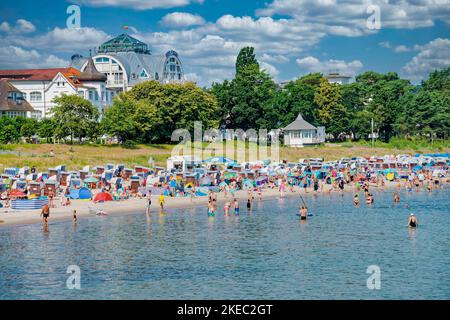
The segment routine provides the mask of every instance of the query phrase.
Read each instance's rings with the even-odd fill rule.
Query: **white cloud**
[[[350,76],[354,76],[362,69],[363,65],[361,61],[357,60],[352,61],[348,62],[341,60],[335,60],[331,59],[326,61],[323,61],[311,56],[299,59],[296,59],[296,62],[299,67],[308,72],[320,72],[324,74],[337,71],[342,74]]]
[[[12,27],[9,23],[5,21],[0,24],[0,31],[2,32],[14,34],[29,33],[35,32],[36,28],[33,23],[24,19],[18,19],[15,25]]]
[[[77,29],[59,28],[57,27],[52,30],[44,34],[31,37],[10,37],[4,40],[12,44],[30,48],[38,48],[41,50],[50,50],[55,51],[75,53],[80,50],[85,50],[98,47],[102,43],[111,38],[111,37],[102,31],[94,28],[86,27]]]
[[[291,60],[289,58],[283,55],[272,55],[265,53],[263,55],[259,57],[259,60],[266,62],[273,63],[287,63]]]
[[[144,10],[161,8],[165,8],[182,7],[188,5],[192,3],[203,3],[204,0],[80,0],[76,1],[73,1],[79,4],[84,5],[98,7],[118,7],[133,8],[139,10]]]
[[[18,19],[17,21],[16,28],[17,28],[19,32],[26,33],[30,33],[35,31],[36,29],[36,27],[29,21],[22,19]]]
[[[447,39],[438,38],[422,46],[418,54],[411,59],[401,70],[401,76],[405,77],[415,82],[425,79],[432,71],[445,68],[450,66],[450,40]]]
[[[204,25],[205,21],[201,16],[183,12],[174,12],[164,16],[160,22],[163,25],[169,27],[186,27],[200,25]]]
[[[9,23],[4,21],[4,23],[3,21],[0,25],[0,31],[3,32],[9,32],[11,29],[11,25],[10,27]]]
[[[69,62],[59,58],[52,54],[48,55],[44,55],[33,49],[31,50],[27,50],[23,48],[15,46],[0,46],[0,68],[5,69],[32,68],[49,68],[64,67],[68,66]]]
[[[275,0],[256,12],[261,16],[286,15],[293,18],[300,23],[307,23],[316,24],[319,29],[324,30],[330,34],[350,36],[355,36],[374,32],[367,28],[366,22],[372,13],[367,13],[367,8],[371,5],[375,5],[379,6],[381,14],[381,28],[413,28],[433,26],[438,19],[450,24],[450,8],[448,0],[399,0],[395,1],[379,0],[290,0]]]
[[[280,73],[278,69],[274,66],[268,63],[264,62],[260,62],[260,68],[270,74],[273,78],[277,78]]]

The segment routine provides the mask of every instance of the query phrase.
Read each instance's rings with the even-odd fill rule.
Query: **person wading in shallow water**
[[[360,203],[359,197],[356,193],[353,200],[355,207],[358,207]]]
[[[41,211],[41,215],[43,218],[43,223],[46,224],[48,223],[48,219],[50,215],[50,209],[48,205],[46,204],[44,204]]]
[[[396,194],[395,192],[394,199],[395,204],[398,204],[400,200],[400,198],[397,192]]]
[[[299,209],[300,220],[306,220],[307,218],[307,216],[308,210],[306,206],[301,206],[300,211]]]
[[[416,228],[418,225],[418,221],[416,217],[413,213],[411,213],[409,218],[408,221],[408,227],[412,228]]]

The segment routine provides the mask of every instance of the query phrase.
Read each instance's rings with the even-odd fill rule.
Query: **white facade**
[[[284,139],[285,145],[292,147],[302,147],[306,145],[312,145],[319,144],[325,142],[325,135],[321,136],[319,130],[324,127],[320,127],[313,130],[301,130],[289,131],[285,132]]]

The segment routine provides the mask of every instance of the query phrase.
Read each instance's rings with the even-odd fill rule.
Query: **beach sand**
[[[125,201],[117,201],[101,203],[96,204],[91,201],[73,200],[71,206],[52,208],[50,213],[49,224],[56,221],[65,221],[72,220],[73,211],[76,210],[78,220],[96,215],[90,212],[89,207],[104,210],[110,216],[130,214],[146,213],[146,198],[140,199],[133,198]],[[10,209],[0,208],[0,228],[6,226],[31,224],[43,222],[40,216],[40,210],[20,211]],[[200,206],[205,207],[205,215],[208,197],[203,197],[196,197],[191,201],[190,197],[165,197],[165,210],[184,208],[190,208]],[[314,192],[309,188],[307,193],[302,189],[300,193],[297,186],[292,193],[288,187],[285,191],[285,197],[298,197],[300,206],[302,202],[300,196],[305,197],[313,196]],[[278,189],[263,189],[262,194],[262,200],[268,199],[279,198],[280,196]],[[218,212],[220,215],[223,211],[222,207],[224,202],[233,200],[229,193],[226,199],[223,193],[217,193]],[[246,190],[241,190],[235,193],[235,198],[238,199],[243,208],[249,195]],[[384,187],[378,186],[371,186],[371,191],[392,189],[397,187],[398,182],[391,182],[387,181]],[[159,196],[153,196],[152,201],[151,212],[159,212]],[[323,192],[316,193],[320,197],[328,194],[327,190],[331,189],[330,185],[325,185]],[[346,185],[344,192],[355,192],[353,185]],[[255,190],[253,194],[255,201],[259,201],[259,196]],[[55,203],[59,205],[59,199],[55,199]],[[340,191],[330,192],[337,195]]]

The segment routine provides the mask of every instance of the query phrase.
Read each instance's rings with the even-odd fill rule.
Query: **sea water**
[[[297,214],[303,200],[298,196],[276,199],[254,200],[252,212],[247,212],[243,202],[240,217],[224,217],[220,207],[215,218],[207,217],[206,207],[167,210],[163,215],[156,209],[149,215],[142,213],[120,216],[80,218],[75,228],[71,221],[51,222],[47,231],[39,224],[0,228],[0,299],[450,299],[450,213],[449,188],[429,193],[423,190],[410,192],[400,191],[401,203],[394,206],[393,191],[374,191],[375,203],[370,207],[362,203],[359,208],[354,208],[351,193],[313,196],[303,196],[312,215],[307,221],[299,221]],[[68,285],[68,266],[78,266],[80,290]],[[416,230],[406,227],[409,213],[416,213],[420,226]]]

